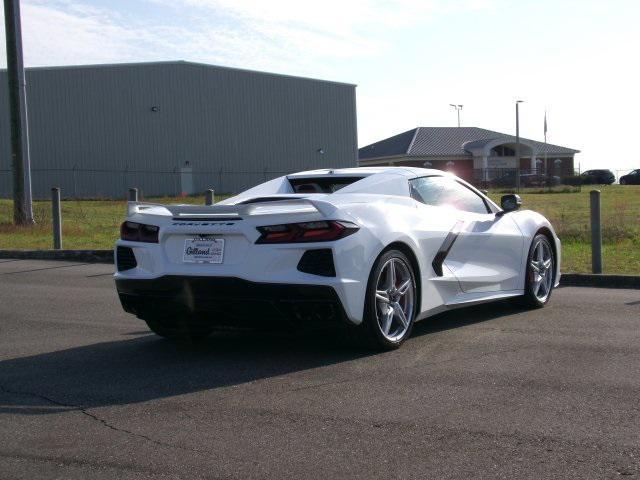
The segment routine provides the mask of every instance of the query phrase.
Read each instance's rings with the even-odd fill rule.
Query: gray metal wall
[[[34,197],[47,197],[52,186],[60,186],[67,197],[122,197],[129,186],[140,187],[146,196],[179,194],[181,190],[180,170],[188,162],[193,171],[194,186],[198,192],[213,187],[219,192],[236,192],[270,178],[303,169],[349,166],[357,165],[357,145],[355,87],[351,85],[182,62],[28,69],[26,74]],[[0,73],[0,196],[11,196],[9,121],[6,70]]]

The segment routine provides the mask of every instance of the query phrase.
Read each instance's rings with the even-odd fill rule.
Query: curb
[[[0,250],[0,259],[15,259],[48,260],[60,260],[77,261],[89,263],[114,263],[114,254],[113,250]]]
[[[596,287],[599,288],[615,288],[640,289],[640,276],[628,275],[593,274],[562,274],[560,281],[560,286]]]

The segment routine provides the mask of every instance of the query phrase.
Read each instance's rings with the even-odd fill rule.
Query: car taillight
[[[359,227],[351,222],[337,221],[319,221],[256,227],[261,235],[255,243],[261,244],[290,243],[296,243],[319,242],[331,241],[343,238],[357,231]]]
[[[121,239],[124,240],[137,242],[158,243],[158,238],[159,228],[158,226],[142,224],[134,222],[126,221],[121,225],[120,231],[121,233]]]

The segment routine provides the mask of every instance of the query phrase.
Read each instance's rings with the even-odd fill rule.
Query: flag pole
[[[544,118],[544,151],[545,149],[544,156],[544,167],[545,175],[546,175],[548,171],[547,160],[547,111],[545,107]]]

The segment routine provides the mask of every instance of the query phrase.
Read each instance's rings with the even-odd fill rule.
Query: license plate
[[[206,263],[219,264],[223,263],[224,245],[224,239],[186,239],[185,242],[183,258],[183,262],[188,263]]]

